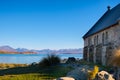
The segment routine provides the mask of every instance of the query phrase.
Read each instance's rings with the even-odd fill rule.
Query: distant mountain
[[[19,48],[15,49],[9,46],[0,46],[0,53],[17,53],[15,54],[19,53],[24,54],[35,53],[27,49],[21,48]]]
[[[47,53],[47,54],[51,53],[58,54],[63,53],[64,54],[68,53],[66,54],[72,54],[83,53],[83,49],[82,48],[76,49],[67,49],[53,50],[48,49],[38,50],[33,50],[35,49],[30,50],[25,48],[19,48],[15,49],[9,46],[0,46],[0,53],[18,53],[25,54],[34,53],[43,54]]]
[[[19,52],[24,52],[31,51],[25,48],[17,48],[16,51]]]
[[[34,51],[33,49],[33,51],[38,53],[41,54],[47,53],[48,55],[48,53],[61,54],[59,53],[66,54],[74,54],[83,53],[83,49],[81,48],[77,49],[66,49],[54,50],[46,49]]]
[[[58,53],[72,53],[70,54],[75,53],[73,54],[78,53],[83,53],[83,49],[81,48],[77,49],[62,49],[58,50]]]
[[[0,46],[0,51],[7,52],[17,52],[16,49],[13,48],[9,46]]]

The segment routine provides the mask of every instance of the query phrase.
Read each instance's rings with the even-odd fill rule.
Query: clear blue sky
[[[45,48],[53,49],[72,48],[79,48],[83,47],[83,41],[82,37],[103,14],[104,13],[106,12],[108,4],[109,5],[112,7],[113,7],[119,3],[120,1],[118,0],[0,0],[0,46],[5,45],[9,45],[13,47],[14,48],[18,48],[18,47],[22,48],[35,49],[47,49]]]

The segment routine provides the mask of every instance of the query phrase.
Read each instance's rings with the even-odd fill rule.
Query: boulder
[[[53,79],[56,80],[76,80],[74,78],[70,77],[61,77],[57,79]]]
[[[72,63],[76,61],[77,60],[73,57],[69,57],[67,61],[65,62],[68,63]]]
[[[83,68],[77,68],[74,70],[73,70],[67,74],[68,77],[72,77],[76,80],[87,80],[88,76],[88,68],[90,67],[86,66],[81,67]]]
[[[95,80],[115,80],[112,75],[105,71],[100,71],[102,72],[98,72],[95,78]]]

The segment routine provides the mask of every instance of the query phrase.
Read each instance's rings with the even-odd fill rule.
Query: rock
[[[34,62],[30,64],[30,66],[34,66],[38,64],[35,62]]]
[[[72,71],[67,74],[68,77],[72,77],[76,80],[87,80],[88,72],[88,66],[84,66],[81,68],[76,68],[76,69]]]
[[[112,75],[105,71],[100,71],[102,72],[98,72],[95,78],[95,80],[115,80],[112,76]]]
[[[70,77],[61,77],[57,79],[53,79],[56,80],[76,80],[74,78]]]
[[[72,63],[76,61],[77,60],[73,57],[69,57],[67,61],[65,62],[68,63]]]

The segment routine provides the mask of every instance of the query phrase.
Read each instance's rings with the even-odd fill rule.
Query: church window
[[[88,38],[88,46],[92,45],[91,44],[91,38]]]
[[[102,43],[104,46],[104,32],[102,35]]]
[[[96,35],[94,38],[94,45],[96,45]]]
[[[99,36],[97,34],[97,46],[99,43]]]
[[[108,43],[108,32],[106,32],[106,37],[105,40],[106,38],[106,43]]]

